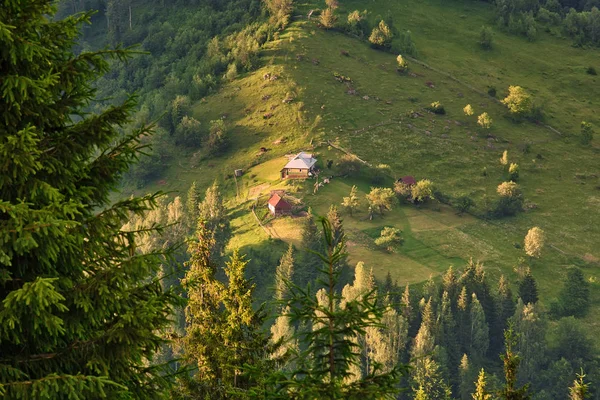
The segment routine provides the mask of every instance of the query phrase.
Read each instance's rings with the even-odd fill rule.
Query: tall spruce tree
[[[294,245],[290,244],[287,251],[282,256],[276,270],[275,279],[275,299],[279,301],[284,300],[287,294],[288,288],[286,282],[291,282],[293,274],[294,266],[293,250],[293,246]]]
[[[54,20],[55,9],[50,0],[3,1],[0,7],[0,160],[0,370],[0,397],[13,399],[26,398],[115,398],[148,399],[162,397],[165,381],[150,361],[163,342],[159,333],[168,326],[175,298],[162,290],[157,274],[162,258],[155,254],[141,254],[136,251],[136,232],[122,232],[121,228],[131,213],[141,214],[154,206],[157,197],[133,198],[112,204],[109,197],[140,152],[139,137],[148,133],[146,126],[124,136],[118,128],[127,124],[135,105],[131,98],[98,114],[86,113],[86,108],[95,97],[94,80],[108,71],[107,57],[126,59],[127,53],[119,50],[74,54],[80,26],[90,22],[90,14],[81,14],[61,20]]]
[[[202,221],[203,227],[198,229],[206,229],[208,234],[212,237],[211,243],[213,247],[211,248],[209,253],[215,263],[221,264],[223,261],[225,248],[231,236],[230,222],[227,216],[227,211],[221,194],[217,182],[215,182],[205,191],[205,197],[199,205],[199,209],[198,218]]]
[[[312,283],[316,278],[322,261],[320,259],[317,254],[322,248],[321,236],[311,209],[310,208],[308,214],[302,223],[302,237],[301,248],[303,251],[297,261],[296,272],[297,279],[295,283],[299,285],[304,285],[308,283]]]
[[[524,304],[537,303],[538,299],[538,293],[537,284],[531,272],[530,268],[527,268],[525,275],[519,284],[518,293],[519,291],[519,296],[522,300]]]
[[[471,397],[470,394],[472,387],[471,377],[473,368],[470,364],[467,354],[463,354],[460,362],[458,372],[459,370],[460,384],[459,382],[458,392],[460,399],[465,400],[470,400]]]
[[[256,388],[257,382],[243,373],[246,363],[265,369],[271,365],[267,362],[268,354],[268,339],[262,332],[264,314],[261,308],[254,310],[252,306],[252,297],[254,286],[243,277],[247,262],[235,251],[225,266],[226,284],[216,278],[217,266],[212,260],[210,252],[214,247],[214,237],[207,226],[200,220],[198,224],[197,237],[189,243],[190,258],[188,271],[182,283],[187,290],[189,299],[186,311],[186,334],[182,340],[183,357],[186,364],[192,368],[193,375],[181,374],[180,385],[177,395],[181,399],[194,398],[227,399],[244,395],[247,390]]]
[[[521,362],[518,377],[521,382],[529,382],[538,378],[538,373],[542,368],[546,361],[547,346],[545,341],[546,333],[546,322],[543,314],[540,313],[537,306],[531,303],[525,304],[519,300],[515,314],[510,320],[514,330],[517,335],[516,344],[516,349],[519,353]]]
[[[482,306],[474,293],[472,297],[470,316],[470,347],[472,356],[476,357],[480,359],[484,357],[489,347],[489,328],[486,321]]]
[[[584,382],[585,375],[582,369],[581,373],[577,374],[577,378],[574,380],[573,385],[569,388],[570,400],[584,400],[588,398],[589,390],[589,383]]]
[[[499,357],[503,360],[505,383],[503,387],[498,393],[498,398],[504,400],[526,400],[530,399],[529,390],[529,383],[527,383],[521,387],[517,387],[517,377],[520,361],[520,357],[514,350],[516,340],[514,332],[510,324],[509,327],[505,332],[505,353]]]
[[[562,315],[567,316],[571,316],[582,317],[586,315],[590,305],[590,293],[589,284],[585,279],[583,273],[579,268],[571,267],[567,272],[567,277],[563,287],[560,292],[558,299]]]
[[[197,188],[196,182],[194,180],[188,189],[185,206],[186,211],[185,218],[185,222],[189,232],[191,232],[196,229],[197,222],[199,214],[199,210],[200,194]]]
[[[356,364],[355,349],[361,346],[358,339],[370,327],[379,327],[384,309],[377,305],[377,299],[372,292],[368,292],[357,299],[346,302],[344,307],[339,306],[342,297],[335,289],[338,275],[335,266],[344,255],[343,250],[344,235],[333,230],[328,220],[322,219],[325,252],[319,255],[324,264],[320,269],[325,287],[319,291],[321,300],[309,291],[291,284],[291,294],[289,302],[291,323],[306,327],[295,334],[300,343],[300,351],[292,356],[289,361],[295,365],[291,370],[278,372],[270,375],[266,380],[268,384],[265,389],[252,391],[252,397],[263,399],[342,399],[384,398],[395,395],[401,390],[398,386],[401,376],[407,369],[403,366],[396,366],[389,372],[383,374],[378,366],[374,366],[372,371],[356,380],[348,380],[351,373],[351,366]],[[254,373],[261,373],[255,369]]]
[[[502,332],[506,329],[508,319],[515,313],[515,301],[509,284],[503,274],[499,280],[496,294],[497,312],[497,317],[495,326],[490,328],[490,348],[495,354],[500,353],[503,342]]]

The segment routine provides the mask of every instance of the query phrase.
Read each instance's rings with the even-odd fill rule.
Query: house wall
[[[269,204],[268,203],[268,208],[272,214],[275,214],[276,212],[275,207],[273,205]]]
[[[284,172],[286,178],[307,178],[308,176],[309,170],[307,169],[297,169],[293,168],[295,169],[285,169]]]

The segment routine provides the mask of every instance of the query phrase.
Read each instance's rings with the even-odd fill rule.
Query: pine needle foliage
[[[191,377],[186,374],[182,374],[177,398],[183,399],[194,398],[226,399],[235,398],[244,398],[246,391],[251,387],[257,386],[257,382],[245,373],[244,366],[248,364],[267,369],[272,365],[267,361],[269,349],[267,336],[261,331],[265,316],[262,307],[255,311],[252,306],[252,298],[254,286],[243,277],[247,261],[235,250],[225,268],[226,284],[216,278],[218,265],[212,260],[211,251],[214,247],[214,237],[210,229],[204,221],[200,219],[195,239],[190,241],[189,246],[190,259],[188,272],[182,282],[188,293],[189,300],[186,309],[186,334],[182,341],[184,363],[195,373]]]
[[[505,332],[505,354],[501,355],[501,359],[503,360],[505,377],[505,384],[498,394],[499,399],[506,400],[526,400],[530,399],[529,390],[529,383],[519,388],[516,389],[518,368],[520,363],[520,357],[513,349],[516,344],[517,337],[516,339],[512,326],[510,326]]]
[[[162,397],[167,381],[151,360],[164,341],[160,334],[168,325],[177,298],[170,292],[164,293],[157,275],[165,254],[142,254],[136,250],[136,238],[144,232],[120,230],[132,214],[141,215],[155,206],[158,194],[111,203],[109,196],[141,151],[140,138],[150,132],[146,126],[127,134],[120,133],[135,106],[133,98],[100,113],[88,114],[86,108],[95,96],[94,81],[109,70],[108,58],[126,60],[132,53],[121,49],[73,54],[81,25],[90,22],[91,13],[80,14],[61,20],[54,20],[54,3],[48,0],[8,1],[0,5],[0,215],[0,397],[14,399],[49,398],[89,399],[102,397],[116,399],[150,399]]]
[[[283,370],[271,375],[266,379],[271,385],[255,391],[254,397],[264,399],[342,399],[393,398],[401,391],[399,385],[401,376],[406,374],[407,367],[399,364],[386,373],[382,373],[382,366],[375,364],[372,369],[359,378],[352,377],[352,370],[359,366],[359,356],[364,350],[359,338],[371,327],[383,328],[381,322],[385,309],[379,304],[374,291],[370,291],[352,300],[346,301],[343,308],[339,306],[343,296],[335,290],[340,272],[336,267],[346,258],[343,229],[333,229],[331,224],[326,218],[320,218],[323,232],[324,253],[316,253],[323,263],[320,269],[321,301],[316,297],[309,286],[305,290],[288,281],[290,296],[288,302],[290,323],[304,328],[297,331],[293,338],[299,342],[300,350],[291,355],[290,361],[295,367],[289,371]]]

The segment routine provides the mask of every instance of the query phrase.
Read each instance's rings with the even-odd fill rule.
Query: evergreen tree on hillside
[[[508,329],[505,333],[505,353],[499,358],[503,359],[505,383],[503,387],[498,393],[499,399],[504,400],[526,400],[530,399],[528,383],[520,387],[517,387],[517,377],[520,361],[519,355],[514,351],[515,341],[515,334],[510,325]]]
[[[293,245],[289,243],[288,249],[281,258],[276,270],[275,277],[275,299],[280,301],[284,300],[287,294],[287,286],[286,281],[292,281],[294,266],[293,249]]]
[[[515,302],[513,298],[512,291],[506,278],[502,275],[499,280],[496,294],[497,312],[497,317],[496,326],[490,331],[491,349],[500,351],[502,343],[502,338],[499,333],[504,331],[506,328],[508,319],[515,313]]]
[[[294,339],[295,329],[291,324],[289,315],[290,311],[290,307],[284,307],[281,311],[280,315],[276,318],[270,329],[271,335],[271,343],[274,348],[274,350],[270,356],[278,362],[282,368],[285,364],[287,356],[292,352],[298,351],[298,344],[296,339]]]
[[[334,266],[345,256],[343,243],[345,239],[343,233],[335,233],[327,219],[321,219],[326,252],[320,255],[324,265],[320,269],[325,287],[319,291],[320,300],[307,290],[291,284],[291,294],[289,302],[291,323],[305,327],[294,336],[300,341],[300,351],[292,355],[289,362],[295,365],[291,370],[278,372],[268,376],[266,388],[250,392],[251,397],[263,399],[355,399],[386,398],[397,395],[400,390],[398,386],[401,376],[407,369],[403,366],[396,366],[388,373],[381,373],[379,366],[374,365],[372,371],[356,380],[349,380],[352,365],[356,365],[356,348],[362,353],[362,347],[358,339],[370,327],[379,327],[384,309],[377,305],[377,298],[370,292],[346,302],[344,306],[340,306],[342,297],[335,289],[339,273]]]
[[[460,360],[460,350],[456,332],[457,328],[452,309],[449,293],[445,291],[443,291],[438,318],[438,329],[437,338],[439,346],[440,346],[446,350],[447,360],[448,376],[450,377],[449,382],[455,388],[459,386],[459,376],[457,367],[459,366]]]
[[[442,281],[442,287],[439,289],[448,293],[449,299],[455,299],[458,289],[458,277],[453,267],[451,265],[443,276]]]
[[[231,393],[241,393],[257,385],[256,381],[242,373],[245,364],[259,366],[266,370],[268,366],[266,362],[268,341],[262,331],[264,316],[262,309],[254,310],[252,306],[252,298],[254,286],[243,277],[247,261],[235,251],[225,266],[226,284],[216,278],[217,266],[212,260],[210,252],[214,247],[213,235],[201,219],[198,225],[197,238],[189,243],[190,258],[189,269],[181,283],[187,290],[189,300],[186,309],[186,334],[182,341],[183,357],[186,364],[195,373],[191,377],[186,374],[181,374],[178,396],[183,399],[196,398],[226,399],[231,398]]]
[[[476,385],[475,391],[472,395],[472,400],[490,400],[492,396],[487,392],[486,387],[486,376],[483,367],[479,373]]]
[[[215,181],[206,191],[204,199],[199,205],[199,209],[198,218],[203,221],[203,227],[198,227],[198,229],[206,229],[208,235],[212,238],[211,242],[213,247],[210,250],[210,255],[215,263],[221,263],[223,259],[225,248],[231,236],[231,230],[229,221],[223,198],[219,190],[219,187]]]
[[[489,346],[489,328],[486,322],[485,315],[482,307],[476,295],[473,293],[470,312],[470,320],[471,324],[470,329],[470,347],[472,355],[480,359],[485,356],[486,353]]]
[[[510,323],[513,327],[514,331],[517,336],[515,343],[515,348],[519,353],[521,362],[518,377],[520,382],[530,382],[537,378],[537,374],[545,363],[547,346],[545,338],[546,336],[546,322],[543,315],[538,311],[538,307],[532,303],[524,304],[520,301],[517,305],[515,315],[510,319]]]
[[[297,280],[294,282],[299,285],[304,285],[310,282],[313,282],[317,275],[320,266],[322,262],[316,253],[320,252],[322,249],[321,237],[317,226],[315,222],[315,218],[310,208],[308,214],[302,221],[302,232],[301,253],[296,270]]]
[[[577,379],[573,383],[573,385],[569,388],[570,396],[570,400],[584,400],[588,398],[589,388],[589,383],[584,382],[585,375],[582,370],[581,373],[577,375]]]
[[[73,54],[81,25],[90,21],[90,13],[55,21],[53,2],[41,0],[26,1],[3,1],[0,7],[0,151],[0,305],[0,397],[9,399],[30,398],[112,398],[149,399],[162,397],[166,381],[151,360],[163,342],[159,334],[169,325],[175,298],[164,292],[156,276],[163,258],[156,254],[141,254],[135,250],[138,232],[122,232],[121,228],[131,213],[142,214],[155,206],[157,196],[135,197],[115,203],[108,199],[140,152],[139,138],[148,133],[147,126],[123,135],[119,128],[127,124],[135,105],[131,99],[95,115],[84,111],[95,97],[94,80],[108,71],[107,57],[123,59],[128,57],[124,51]]]
[[[585,279],[583,273],[579,268],[571,267],[567,272],[567,278],[562,289],[560,291],[558,299],[561,313],[565,316],[571,316],[582,317],[586,315],[590,305],[590,295],[589,284]]]
[[[457,323],[457,339],[463,352],[468,352],[470,348],[470,296],[468,296],[466,286],[462,286],[460,293],[457,300],[457,315],[456,319]]]
[[[199,209],[200,197],[195,180],[191,185],[187,193],[185,208],[186,216],[185,221],[189,231],[195,230],[199,215]]]
[[[412,309],[410,291],[409,285],[407,284],[401,298],[401,306],[402,312],[405,318],[410,322],[412,315]]]
[[[519,296],[525,305],[531,303],[533,304],[537,303],[538,299],[538,293],[537,284],[533,276],[532,276],[530,268],[527,268],[525,275],[521,281],[520,281],[518,290],[519,292]]]
[[[470,396],[472,386],[471,377],[472,373],[471,372],[473,368],[470,364],[467,354],[463,354],[459,366],[459,373],[460,381],[458,389],[458,393],[461,400],[471,400],[471,394]]]

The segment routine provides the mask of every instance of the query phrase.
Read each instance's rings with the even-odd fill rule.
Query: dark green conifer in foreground
[[[374,291],[370,291],[354,300],[346,301],[341,305],[343,296],[335,289],[340,271],[335,267],[346,257],[344,244],[345,238],[341,226],[334,228],[327,219],[321,219],[325,251],[318,254],[324,265],[320,268],[320,284],[324,286],[315,296],[310,289],[303,289],[288,282],[290,295],[288,301],[289,310],[288,315],[292,324],[297,324],[301,329],[292,337],[300,343],[300,350],[291,352],[286,360],[292,367],[261,378],[267,384],[250,390],[254,398],[267,399],[351,399],[393,398],[400,391],[399,384],[401,375],[406,373],[406,367],[402,365],[395,366],[388,372],[382,374],[380,365],[375,365],[361,376],[353,375],[353,371],[358,365],[357,355],[361,354],[363,347],[359,340],[369,327],[380,327],[384,308],[378,305]],[[261,374],[261,370],[255,369],[254,373]]]
[[[122,232],[121,228],[132,213],[140,214],[152,208],[157,197],[133,198],[113,204],[108,199],[123,174],[136,159],[140,149],[139,140],[148,131],[145,127],[122,137],[117,129],[127,123],[135,103],[131,100],[98,114],[86,114],[85,109],[95,96],[93,81],[109,70],[105,57],[124,59],[128,53],[120,51],[74,54],[72,50],[79,35],[80,26],[90,20],[89,13],[56,21],[52,19],[55,10],[48,0],[26,1],[3,1],[0,10],[0,397],[12,399],[25,398],[74,398],[149,399],[163,397],[165,381],[158,368],[151,365],[152,356],[162,344],[161,332],[169,323],[175,297],[163,291],[156,276],[162,257],[156,254],[141,254],[136,251],[136,232]]]

